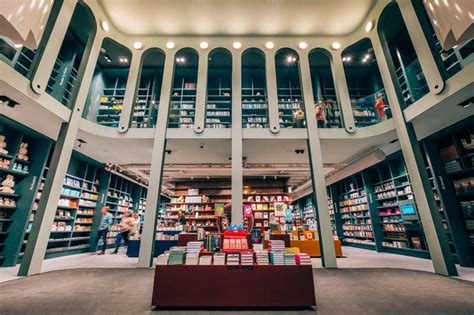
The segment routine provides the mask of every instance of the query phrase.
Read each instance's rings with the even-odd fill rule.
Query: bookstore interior
[[[61,264],[75,268],[132,268],[138,274],[153,267],[153,286],[148,288],[147,305],[159,308],[304,308],[324,305],[314,268],[323,271],[348,268],[400,268],[420,270],[450,281],[452,276],[465,280],[472,297],[474,276],[474,32],[470,2],[406,0],[390,1],[321,1],[294,3],[289,0],[270,2],[250,1],[237,10],[237,1],[222,2],[213,0],[178,5],[167,0],[135,5],[134,1],[8,0],[0,12],[0,293],[6,292],[2,282],[20,285],[16,279],[62,269]],[[276,16],[286,12],[301,16],[301,25],[296,28],[283,21],[256,23],[262,10]],[[313,20],[332,19],[335,24],[321,25]],[[473,303],[462,306],[461,312],[474,309]],[[21,310],[11,303],[7,311]],[[439,309],[449,313],[451,309],[444,305]]]

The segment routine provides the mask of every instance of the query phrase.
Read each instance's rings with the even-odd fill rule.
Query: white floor
[[[431,260],[386,253],[378,253],[374,251],[367,250],[350,247],[343,247],[343,253],[347,258],[338,258],[338,268],[396,268],[417,270],[429,272],[434,272],[433,266]],[[93,254],[82,254],[44,260],[42,272],[58,270],[82,268],[135,268],[137,263],[138,258],[128,258],[125,254],[125,250],[121,250],[118,255],[112,255],[110,250],[105,255],[101,256]],[[0,269],[0,282],[12,280],[20,278],[17,274],[19,266]],[[474,282],[474,268],[466,268],[457,266],[460,279]],[[321,260],[318,258],[312,258],[313,268],[321,268]]]

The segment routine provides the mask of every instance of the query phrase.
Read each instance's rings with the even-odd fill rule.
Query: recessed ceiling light
[[[109,24],[105,21],[101,21],[101,23],[100,24],[102,29],[106,32],[110,31],[109,30]]]
[[[208,42],[204,41],[203,40],[200,44],[200,48],[203,49],[207,49],[209,45]]]
[[[133,45],[134,49],[135,49],[139,50],[143,48],[143,46],[142,42],[138,41],[136,41],[136,43],[135,41]]]
[[[299,44],[299,48],[302,49],[306,49],[308,46],[306,42],[300,42]]]
[[[173,49],[175,47],[175,43],[171,41],[169,41],[168,43],[167,41],[166,47],[169,49]]]
[[[240,42],[237,41],[233,43],[233,47],[236,49],[240,49],[242,45]]]
[[[331,48],[335,50],[337,50],[341,48],[341,44],[338,42],[334,42],[331,44]]]
[[[119,57],[119,61],[122,63],[127,63],[128,62],[128,58],[126,57]]]
[[[272,49],[274,47],[274,43],[269,41],[268,43],[267,41],[265,45],[267,49]]]
[[[19,49],[23,47],[23,44],[14,44],[14,47],[17,49]]]
[[[373,29],[374,25],[374,21],[370,20],[372,21],[370,21],[366,24],[365,29],[366,32],[370,32]]]

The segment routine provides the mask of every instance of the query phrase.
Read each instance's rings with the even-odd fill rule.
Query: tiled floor
[[[433,266],[430,260],[393,254],[383,253],[378,253],[374,251],[366,250],[350,247],[344,247],[343,252],[346,258],[340,258],[337,260],[339,268],[397,268],[434,272]],[[135,268],[138,258],[129,258],[125,256],[125,252],[121,251],[118,255],[112,255],[109,251],[106,255],[100,256],[93,254],[83,254],[63,257],[45,260],[43,265],[42,272],[57,270],[61,270],[83,268]],[[18,266],[9,268],[0,268],[0,282],[17,279]],[[458,266],[459,278],[465,280],[474,282],[474,268],[464,268]],[[312,258],[313,268],[321,268],[321,260],[317,258]]]

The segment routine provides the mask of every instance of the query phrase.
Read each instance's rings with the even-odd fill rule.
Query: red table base
[[[306,308],[316,305],[312,268],[311,266],[194,266],[179,265],[175,266],[162,265],[156,266],[153,292],[152,305],[161,308],[269,308]]]

